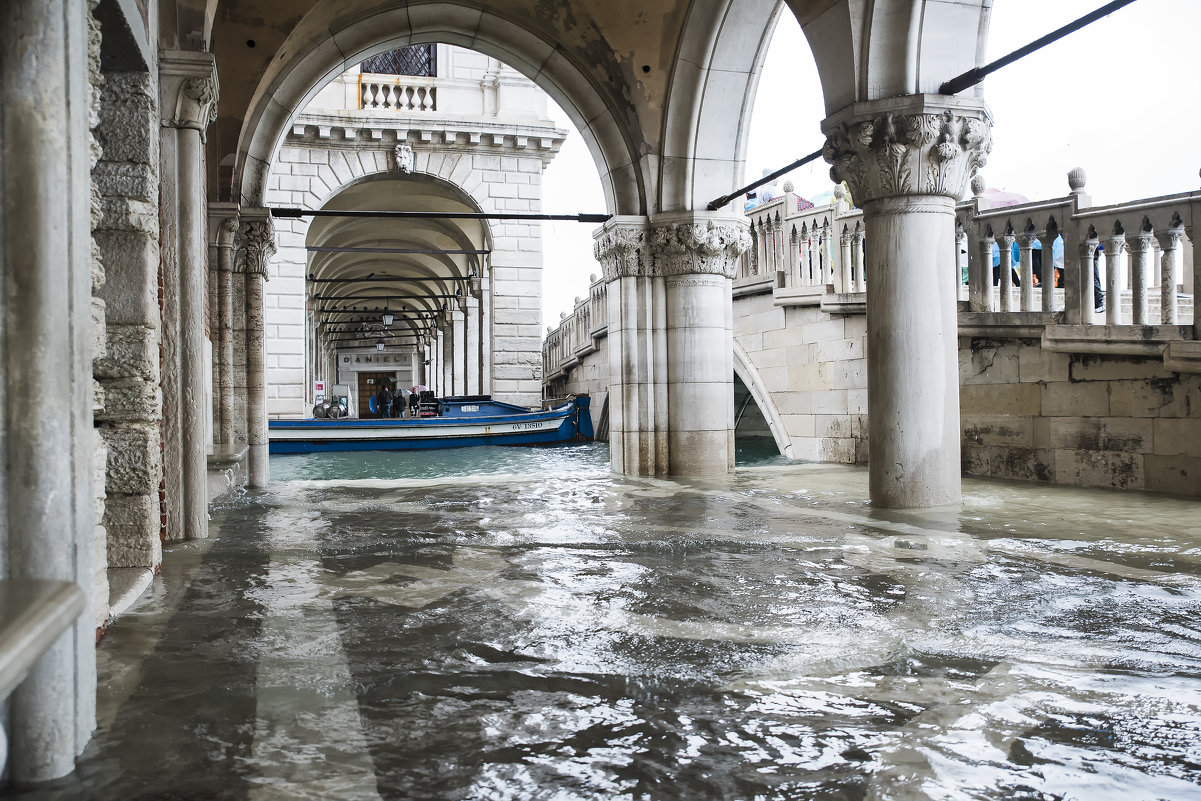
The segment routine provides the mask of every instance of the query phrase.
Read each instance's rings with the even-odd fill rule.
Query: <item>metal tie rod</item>
[[[983,67],[974,68],[943,83],[938,90],[940,94],[953,95],[979,83],[988,75],[1084,27],[1093,22],[1137,1],[1135,0],[1115,0],[1106,5]],[[822,156],[822,150],[818,150],[754,182],[712,201],[708,205],[709,211],[717,211],[734,199]]]
[[[271,208],[271,216],[279,218],[325,217],[377,218],[384,219],[444,219],[489,220],[564,221],[571,221],[585,223],[603,223],[611,219],[611,215],[582,213],[573,215],[567,214],[507,213],[420,211],[350,210],[311,210],[296,208]]]
[[[492,250],[482,249],[437,249],[407,248],[363,247],[311,246],[307,246],[305,251],[323,253],[360,253],[393,254],[462,255],[485,255],[490,254]]]
[[[1100,8],[982,67],[976,67],[943,83],[938,90],[940,94],[953,95],[979,83],[988,75],[1060,39],[1132,3],[1137,0],[1115,0]]]

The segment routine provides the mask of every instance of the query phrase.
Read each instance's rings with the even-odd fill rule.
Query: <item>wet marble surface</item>
[[[1201,509],[1196,502],[1149,495],[966,480],[963,508],[918,513],[872,510],[863,469],[761,460],[716,483],[614,477],[601,445],[543,450],[501,449],[472,454],[273,459],[273,487],[214,510],[212,539],[169,548],[162,575],[101,644],[101,726],[74,776],[50,788],[4,796],[28,799],[1121,799],[1201,798]]]

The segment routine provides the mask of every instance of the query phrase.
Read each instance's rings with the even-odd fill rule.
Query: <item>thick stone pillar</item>
[[[264,488],[269,482],[268,438],[266,400],[266,363],[264,309],[264,284],[268,278],[268,263],[276,248],[274,229],[268,209],[242,209],[235,269],[244,276],[247,434],[248,446],[248,485],[253,488]]]
[[[641,475],[723,475],[733,464],[733,388],[731,283],[741,255],[751,244],[742,221],[689,214],[665,216],[648,221],[644,218],[616,218],[607,223],[597,240],[596,252],[609,282],[609,312],[611,464],[615,471]]]
[[[956,303],[954,205],[991,149],[991,118],[981,101],[933,95],[914,95],[852,105],[824,121],[826,160],[832,164],[831,179],[848,182],[853,197],[864,211],[866,242],[868,389],[870,458],[869,483],[872,504],[882,507],[925,507],[959,503],[961,489],[960,434]]]
[[[95,518],[92,457],[96,441],[92,421],[93,291],[89,116],[92,102],[89,57],[89,7],[85,0],[11,0],[0,5],[0,286],[0,340],[4,379],[0,395],[0,450],[6,455],[0,485],[0,576],[16,579],[52,579],[76,582],[87,588],[88,610],[38,661],[12,696],[9,707],[10,778],[21,785],[69,774],[94,725],[95,673],[94,629],[90,589]]]
[[[168,540],[207,537],[207,453],[209,449],[205,429],[208,398],[204,344],[204,320],[206,257],[206,189],[203,177],[203,133],[215,118],[218,91],[215,64],[212,54],[189,51],[163,51],[160,56],[160,91],[163,132],[160,152],[163,196],[160,207],[162,244],[164,348],[163,391],[165,434],[164,452],[167,487]]]
[[[236,205],[231,203],[210,203],[209,208],[209,225],[212,253],[215,264],[216,302],[212,310],[210,327],[216,333],[213,362],[216,399],[216,442],[228,448],[235,444],[234,431],[233,327],[233,271],[235,244],[238,221]]]

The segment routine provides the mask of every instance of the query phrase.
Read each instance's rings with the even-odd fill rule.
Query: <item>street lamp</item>
[[[376,350],[382,352],[385,348],[385,343],[382,338],[377,340],[376,345]]]
[[[382,316],[382,322],[384,327],[386,328],[390,327],[394,320],[394,315],[389,312],[385,312]]]

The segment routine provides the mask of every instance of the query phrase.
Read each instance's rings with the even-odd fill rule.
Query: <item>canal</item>
[[[272,457],[273,487],[213,510],[211,539],[169,547],[161,579],[100,643],[101,725],[75,775],[52,789],[15,795],[24,799],[1073,799],[1122,801],[1201,798],[1201,520],[1195,500],[967,479],[962,509],[920,513],[871,510],[862,467],[791,464],[745,449],[732,476],[712,482],[642,479],[611,475],[603,444],[558,448]]]

